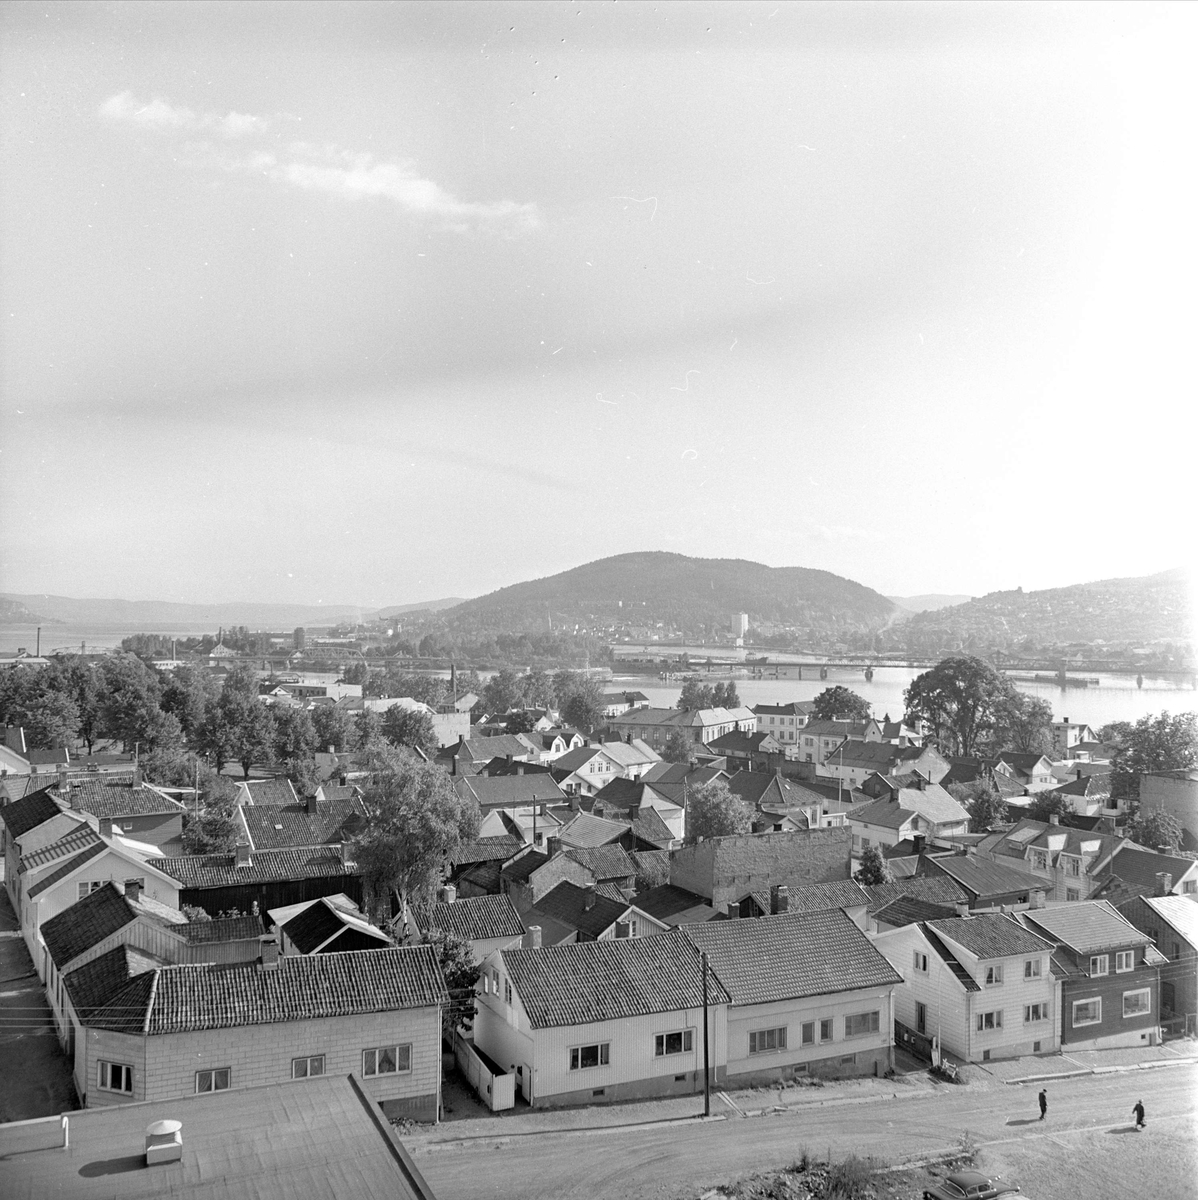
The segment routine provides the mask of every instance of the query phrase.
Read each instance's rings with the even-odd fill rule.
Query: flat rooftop
[[[351,1076],[328,1076],[262,1087],[239,1089],[169,1101],[127,1104],[68,1113],[70,1147],[9,1153],[17,1127],[0,1125],[0,1195],[7,1200],[40,1200],[77,1197],[134,1200],[164,1197],[208,1200],[297,1200],[388,1197],[397,1200],[436,1200],[379,1109]],[[163,1118],[182,1121],[182,1161],[146,1167],[144,1154],[146,1126]]]

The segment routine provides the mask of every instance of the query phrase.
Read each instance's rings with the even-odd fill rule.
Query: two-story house
[[[938,783],[949,773],[950,764],[935,748],[847,738],[826,755],[818,771],[826,778],[839,779],[849,787],[858,787],[872,776],[902,776],[916,772],[933,783]]]
[[[615,779],[639,779],[652,765],[661,761],[660,755],[641,739],[634,739],[630,742],[614,741],[582,746],[564,754],[552,762],[552,776],[567,795],[592,796]]]
[[[1132,843],[1117,835],[1062,825],[1054,814],[1047,823],[1022,818],[1013,827],[988,834],[977,844],[976,853],[981,857],[1015,866],[1042,880],[1049,900],[1074,901],[1087,899],[1109,875],[1109,863],[1119,849]]]
[[[931,783],[918,774],[903,778],[910,786],[895,785],[885,797],[853,808],[846,815],[853,833],[854,853],[858,855],[871,846],[885,850],[920,834],[926,838],[945,837],[969,833],[969,815],[962,805],[938,784]]]
[[[1160,964],[1160,1021],[1163,1027],[1177,1033],[1194,1034],[1198,1028],[1198,904],[1191,898],[1166,894],[1134,897],[1116,905],[1121,914],[1152,939],[1156,948],[1168,961]]]
[[[770,735],[793,755],[797,754],[801,743],[800,732],[808,723],[814,708],[814,701],[795,701],[782,704],[759,704],[751,708],[756,718],[756,733]]]

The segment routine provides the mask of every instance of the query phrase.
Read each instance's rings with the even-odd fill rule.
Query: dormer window
[[[1109,955],[1105,955],[1090,956],[1089,973],[1091,977],[1105,976],[1109,974]]]

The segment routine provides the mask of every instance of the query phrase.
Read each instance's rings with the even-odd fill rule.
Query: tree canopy
[[[841,685],[837,685],[823,690],[813,700],[812,720],[824,720],[845,719],[855,722],[865,722],[871,718],[871,704],[862,697],[848,688]]]
[[[983,660],[969,656],[946,657],[934,668],[919,675],[905,691],[907,723],[924,721],[930,726],[937,741],[952,754],[970,756],[992,749],[1001,749],[1005,733],[1010,727],[1012,706],[1019,704],[1019,697],[1009,679]]]
[[[1136,810],[1128,819],[1124,829],[1124,835],[1138,844],[1162,853],[1176,853],[1180,845],[1183,828],[1176,816],[1164,810],[1145,810],[1138,806]]]
[[[413,710],[394,704],[383,716],[382,735],[394,745],[420,749],[429,754],[436,753],[439,743],[430,714],[422,710]]]
[[[1113,798],[1138,800],[1140,776],[1146,772],[1189,769],[1198,763],[1198,715],[1192,712],[1171,715],[1166,710],[1155,716],[1145,716],[1123,731],[1123,741],[1112,758],[1111,789]]]
[[[604,723],[604,704],[602,688],[597,680],[583,672],[560,671],[556,673],[553,680],[563,721],[589,734]]]
[[[988,780],[983,779],[972,782],[950,785],[947,790],[969,812],[971,832],[983,832],[1008,821],[1008,806],[995,785]]]
[[[724,779],[716,778],[688,788],[686,815],[686,841],[691,844],[706,838],[748,834],[752,831],[750,812],[740,799],[732,793]]]
[[[662,758],[667,762],[679,764],[690,763],[694,755],[694,742],[683,729],[675,729],[670,734],[662,751]]]
[[[704,684],[699,678],[690,678],[684,681],[678,705],[680,709],[691,710],[706,709],[719,707],[730,708],[740,707],[740,698],[734,681],[720,682],[713,685]]]
[[[854,879],[864,885],[875,885],[891,882],[893,877],[886,865],[885,860],[880,850],[874,846],[869,846],[862,852],[859,869],[854,873]]]

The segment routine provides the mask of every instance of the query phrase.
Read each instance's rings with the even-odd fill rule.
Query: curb
[[[492,1142],[497,1145],[517,1139],[563,1134],[596,1135],[633,1129],[647,1129],[669,1127],[693,1123],[698,1124],[729,1120],[730,1114],[714,1113],[709,1116],[700,1115],[658,1119],[653,1121],[604,1125],[589,1127],[570,1127],[488,1134],[479,1134],[419,1143],[410,1136],[404,1140],[415,1152],[465,1148],[481,1142]]]
[[[742,1115],[749,1117],[788,1112],[799,1109],[819,1107],[832,1107],[928,1098],[935,1097],[937,1093],[931,1090],[923,1090],[906,1095],[895,1092],[887,1096],[875,1095],[860,1097],[831,1098],[826,1100],[807,1100],[797,1101],[791,1104],[778,1104],[757,1109],[745,1109]]]
[[[1178,1059],[1172,1060],[1162,1060],[1115,1066],[1100,1066],[1071,1072],[1026,1076],[1003,1081],[1006,1085],[1015,1085],[1027,1083],[1044,1082],[1097,1075],[1103,1075],[1184,1065],[1192,1065],[1198,1062],[1198,1058]]]

